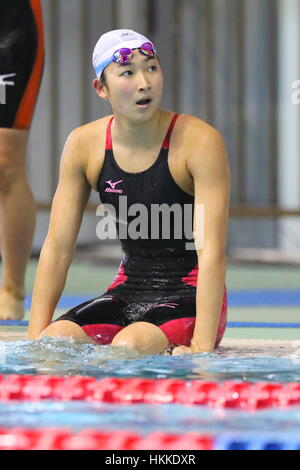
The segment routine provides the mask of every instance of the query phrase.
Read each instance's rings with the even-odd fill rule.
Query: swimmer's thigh
[[[159,327],[151,323],[141,321],[133,323],[123,328],[113,339],[111,345],[114,346],[124,346],[135,349],[141,354],[157,354],[163,352],[168,345],[168,340],[166,336]]]
[[[67,320],[59,320],[51,324],[43,331],[39,337],[39,339],[45,337],[72,337],[76,342],[83,343],[94,343],[90,338],[84,331],[81,327],[74,322]]]

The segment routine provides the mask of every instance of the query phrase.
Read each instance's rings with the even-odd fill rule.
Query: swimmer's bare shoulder
[[[175,170],[173,169],[174,174],[178,173],[178,181],[180,180],[182,187],[186,188],[187,192],[195,194],[196,186],[203,186],[208,182],[208,178],[213,179],[218,175],[222,174],[224,180],[228,179],[229,168],[225,143],[219,131],[204,121],[194,116],[186,114],[181,114],[176,124],[171,141],[171,154],[173,158],[170,163],[175,161]]]
[[[83,213],[88,202],[91,190],[93,186],[91,165],[101,167],[104,154],[105,130],[109,117],[79,127],[73,130],[68,137],[65,144],[60,161],[59,178],[58,185],[54,197],[52,205],[48,235],[52,239],[59,240],[59,247],[69,251],[73,249],[81,223]],[[68,234],[63,227],[68,227]],[[92,161],[96,159],[96,163]]]
[[[206,151],[209,146],[218,145],[225,146],[222,136],[218,130],[203,120],[194,116],[186,114],[181,114],[176,126],[174,134],[174,147],[182,149],[181,150],[187,161],[192,154],[197,153],[199,160],[201,157],[205,159]]]
[[[73,130],[69,137],[72,141],[73,145],[78,146],[79,151],[78,156],[79,162],[85,175],[88,183],[93,189],[97,190],[96,185],[98,176],[101,170],[104,161],[105,151],[106,129],[110,119],[113,115],[109,115],[81,126]],[[76,164],[76,155],[74,159],[73,163]]]

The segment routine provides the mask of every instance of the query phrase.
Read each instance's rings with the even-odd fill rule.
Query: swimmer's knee
[[[168,344],[168,340],[164,333],[156,325],[146,322],[135,322],[122,329],[112,340],[111,346],[121,346],[136,350],[142,354],[157,354],[164,351]]]
[[[125,347],[131,349],[138,349],[138,342],[132,337],[128,335],[126,336],[122,335],[120,338],[117,333],[117,335],[113,338],[111,345],[112,346],[118,346]]]
[[[86,334],[80,326],[73,322],[68,320],[60,320],[51,324],[44,330],[42,332],[38,339],[46,337],[69,337],[74,339],[74,340],[86,343],[87,342],[93,342]]]

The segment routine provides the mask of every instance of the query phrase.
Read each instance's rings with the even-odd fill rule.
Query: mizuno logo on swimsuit
[[[123,181],[124,180],[118,180],[120,181],[113,182],[110,180],[105,182],[110,185],[110,188],[106,188],[105,191],[105,192],[109,192],[121,194],[123,193],[123,190],[121,189],[115,189],[115,186]]]
[[[15,84],[15,82],[10,80],[8,81],[5,79],[16,76],[16,73],[9,73],[11,74],[0,75],[0,104],[6,104],[6,86],[14,86]]]
[[[8,78],[11,77],[16,76],[16,73],[10,73],[12,74],[0,75],[0,85],[5,85],[12,86],[16,83],[13,81],[4,81]]]

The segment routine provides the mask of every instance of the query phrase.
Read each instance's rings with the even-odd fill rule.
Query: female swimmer
[[[115,30],[102,35],[96,45],[93,56],[93,63],[97,77],[93,83],[98,97],[109,100],[112,110],[111,115],[75,129],[67,140],[61,160],[59,181],[52,208],[49,229],[40,257],[35,282],[28,338],[34,339],[50,336],[73,336],[77,341],[130,347],[143,354],[161,353],[170,345],[175,346],[173,354],[213,351],[219,344],[225,331],[227,306],[225,283],[227,230],[229,195],[229,175],[227,155],[223,139],[217,131],[205,122],[190,115],[180,115],[160,108],[163,85],[163,74],[155,46],[149,39],[131,30]],[[52,316],[65,284],[84,210],[92,188],[97,191],[109,214],[116,219],[117,232],[122,245],[123,255],[118,273],[109,287],[100,295],[73,308],[51,323]]]

